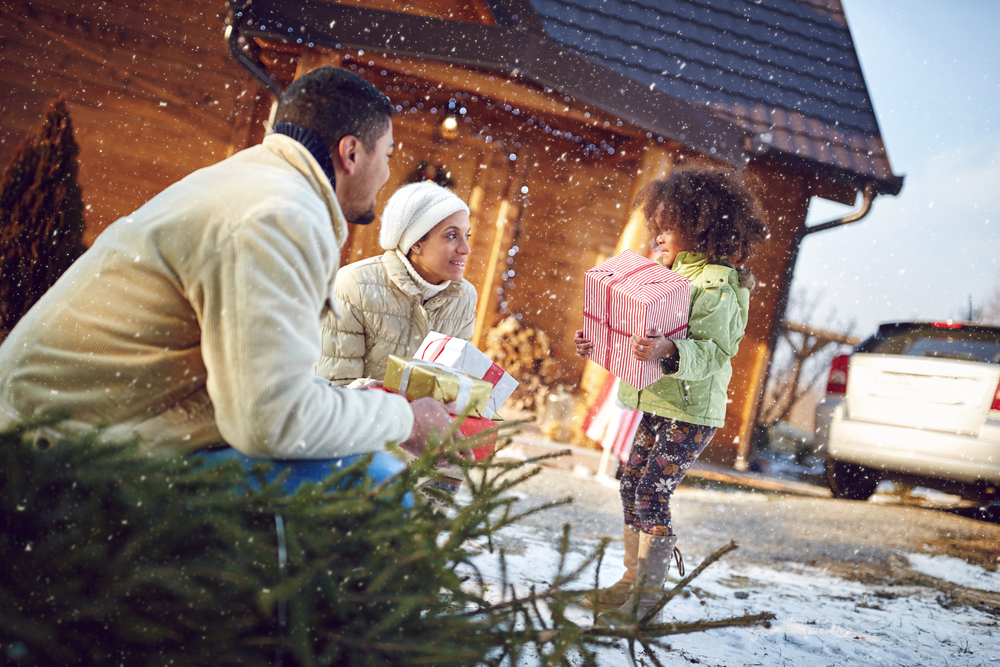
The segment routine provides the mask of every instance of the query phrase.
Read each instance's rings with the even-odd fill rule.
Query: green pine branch
[[[677,624],[648,624],[630,618],[615,628],[578,623],[580,603],[595,591],[581,581],[591,566],[601,567],[607,541],[601,542],[578,566],[567,566],[572,540],[567,526],[559,541],[560,562],[550,585],[527,590],[508,579],[504,550],[495,546],[496,533],[537,509],[520,510],[509,491],[533,473],[530,465],[495,456],[476,465],[459,456],[455,442],[434,443],[391,483],[374,485],[364,477],[365,460],[285,496],[279,481],[265,482],[266,462],[255,467],[252,486],[237,463],[205,467],[198,456],[172,453],[141,457],[135,444],[108,446],[93,436],[64,440],[42,451],[25,443],[23,435],[38,425],[30,424],[0,436],[0,600],[0,651],[10,664],[247,665],[394,665],[509,665],[532,653],[540,664],[567,665],[581,657],[585,664],[594,664],[596,649],[624,641],[643,646],[650,655],[668,648],[661,638],[676,633],[767,622],[769,614]],[[437,475],[442,458],[464,471],[472,497],[467,504],[431,502],[420,489]],[[501,582],[490,583],[475,569],[476,543],[485,542],[501,563]],[[276,515],[281,517],[285,562],[280,564]],[[417,503],[409,510],[401,503],[406,493],[415,493]],[[502,443],[516,424],[499,429]]]

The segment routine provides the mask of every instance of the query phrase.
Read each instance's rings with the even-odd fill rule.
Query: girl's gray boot
[[[639,543],[636,574],[636,584],[648,592],[635,590],[618,610],[619,616],[633,617],[640,621],[662,597],[662,589],[669,567],[670,559],[674,555],[677,536],[656,536],[641,532],[639,536]],[[678,569],[683,574],[682,559],[677,550]],[[647,622],[660,623],[660,612]]]
[[[600,609],[611,609],[619,607],[629,598],[636,581],[636,572],[639,548],[640,532],[627,524],[623,524],[624,560],[626,571],[618,582],[599,591],[599,603]],[[590,600],[592,606],[595,600]]]

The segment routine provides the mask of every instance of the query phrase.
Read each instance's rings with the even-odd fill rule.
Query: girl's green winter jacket
[[[624,382],[620,383],[618,398],[626,406],[659,416],[695,424],[716,427],[724,426],[727,401],[727,391],[732,373],[731,362],[743,337],[748,317],[749,290],[740,284],[738,272],[730,267],[709,263],[706,254],[683,252],[678,254],[671,269],[691,280],[691,300],[687,338],[675,341],[680,358],[675,371],[640,391]],[[672,369],[661,359],[665,372]]]

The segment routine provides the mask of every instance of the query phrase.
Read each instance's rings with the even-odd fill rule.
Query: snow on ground
[[[945,556],[929,556],[921,554],[912,554],[907,557],[912,569],[923,574],[965,587],[985,591],[1000,592],[1000,572],[990,572],[959,559]]]
[[[747,665],[771,667],[874,665],[898,666],[973,667],[1000,666],[1000,625],[995,618],[969,607],[943,607],[937,600],[937,590],[920,587],[870,586],[829,576],[816,568],[792,565],[780,570],[757,566],[739,566],[737,550],[711,566],[688,586],[692,595],[676,598],[666,607],[664,620],[691,621],[722,618],[769,611],[778,617],[769,627],[720,629],[670,638],[672,653],[658,656],[666,664],[691,664],[733,667]],[[509,549],[507,564],[509,580],[524,594],[531,584],[545,584],[555,573],[559,558],[554,539],[516,526],[501,531],[499,542]],[[912,568],[926,575],[978,590],[995,591],[1000,577],[956,559],[911,554]],[[610,544],[599,585],[608,586],[621,575],[621,543]],[[498,558],[484,551],[474,561],[488,581],[500,581]],[[599,653],[599,664],[610,667],[629,665],[623,649],[606,649]],[[595,542],[576,541],[569,565],[581,562],[583,553],[593,550]],[[581,625],[591,623],[590,613],[580,608],[577,620]],[[591,570],[579,587],[591,586],[595,575]],[[688,562],[689,571],[698,564]]]

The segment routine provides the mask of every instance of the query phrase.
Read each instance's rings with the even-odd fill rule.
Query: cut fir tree
[[[450,451],[457,445],[434,443],[392,483],[374,486],[363,477],[364,461],[287,496],[278,481],[266,482],[263,462],[248,476],[236,462],[206,468],[197,455],[165,454],[141,457],[134,446],[101,444],[96,437],[60,441],[43,450],[26,443],[24,435],[38,424],[0,435],[0,600],[0,655],[11,665],[515,665],[528,653],[550,665],[595,664],[595,649],[625,642],[643,646],[655,665],[663,636],[711,628],[766,623],[768,614],[693,623],[653,625],[624,617],[617,627],[573,623],[567,612],[595,593],[581,580],[585,569],[603,559],[604,542],[578,567],[565,567],[571,538],[567,527],[560,544],[561,562],[545,589],[525,589],[504,578],[490,586],[474,575],[477,552],[470,544],[494,544],[496,533],[527,515],[562,503],[521,510],[511,489],[540,470],[523,462],[493,457],[474,466]],[[436,474],[442,457],[469,473],[470,499],[460,505],[450,495],[430,489],[434,504],[421,498],[409,510],[401,500]],[[675,595],[691,576],[667,596]]]

